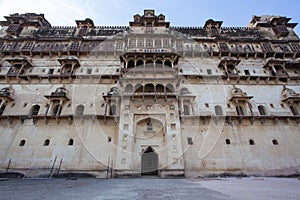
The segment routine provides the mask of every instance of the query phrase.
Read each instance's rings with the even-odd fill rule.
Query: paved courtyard
[[[82,178],[74,180],[61,179],[43,180],[13,179],[6,181],[0,181],[0,199],[26,199],[31,200],[38,199],[67,200],[82,199],[86,200],[111,199],[137,199],[141,200],[160,199],[179,199],[204,200],[255,199],[271,200],[276,199],[284,200],[285,199],[300,199],[300,180],[293,178],[248,178],[208,179],[195,180],[146,178],[138,179],[104,179]]]

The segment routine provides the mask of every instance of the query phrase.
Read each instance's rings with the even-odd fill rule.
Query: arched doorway
[[[144,175],[158,175],[158,155],[151,146],[148,146],[143,152],[141,160],[141,174]]]

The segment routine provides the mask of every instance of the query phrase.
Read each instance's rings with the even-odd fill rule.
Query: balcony
[[[50,100],[61,100],[61,99],[65,100],[69,100],[69,97],[68,99],[66,89],[62,88],[57,88],[55,92],[51,92],[51,94],[49,95],[44,95],[44,97]]]

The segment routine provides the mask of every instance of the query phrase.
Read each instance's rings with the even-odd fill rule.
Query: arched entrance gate
[[[148,146],[146,150],[143,152],[141,160],[141,174],[144,175],[158,175],[158,161],[159,163],[158,155],[151,146]]]

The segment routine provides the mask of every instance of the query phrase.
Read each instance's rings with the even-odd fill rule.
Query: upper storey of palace
[[[45,18],[43,14],[25,13],[27,14],[12,14],[9,16],[5,16],[6,21],[0,21],[2,28],[0,32],[0,38],[10,40],[14,39],[23,40],[37,39],[42,40],[76,40],[80,39],[91,40],[101,40],[111,38],[112,36],[134,34],[132,35],[146,34],[150,36],[157,35],[168,35],[173,34],[177,37],[176,33],[181,33],[195,40],[217,40],[250,41],[257,42],[269,40],[300,40],[292,29],[298,24],[294,23],[290,23],[290,18],[278,16],[253,16],[251,21],[247,27],[222,27],[222,21],[215,21],[211,19],[207,20],[203,27],[174,27],[170,26],[170,22],[166,22],[164,14],[156,15],[154,10],[144,10],[144,14],[142,16],[138,14],[133,16],[133,21],[129,22],[129,26],[95,26],[91,19],[80,20],[76,20],[77,26],[71,27],[64,27],[52,26]]]

